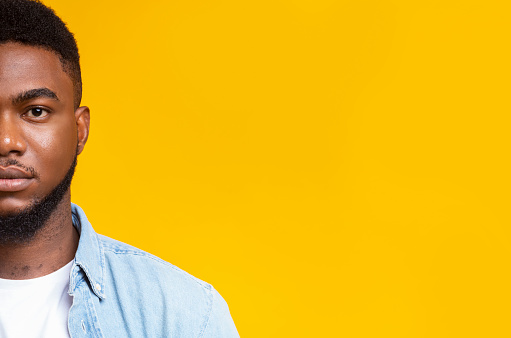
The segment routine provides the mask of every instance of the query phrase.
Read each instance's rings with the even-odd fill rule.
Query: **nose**
[[[9,114],[2,113],[0,116],[0,156],[4,157],[8,157],[12,154],[17,155],[21,155],[25,152],[26,148],[26,143],[24,140],[19,123],[21,122],[16,117]]]

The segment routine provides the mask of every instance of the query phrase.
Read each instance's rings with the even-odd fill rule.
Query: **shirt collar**
[[[89,282],[88,284],[94,294],[101,299],[105,299],[105,285],[104,281],[105,271],[105,262],[104,251],[96,233],[93,229],[84,212],[80,207],[72,203],[71,205],[72,209],[73,224],[78,231],[80,235],[78,247],[75,257],[70,282],[70,292],[72,295],[79,278],[81,268]]]

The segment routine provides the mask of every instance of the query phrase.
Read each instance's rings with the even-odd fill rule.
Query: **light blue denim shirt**
[[[225,301],[213,287],[155,256],[123,243],[95,233],[81,208],[72,204],[73,222],[80,234],[79,244],[70,276],[69,294],[73,297],[73,304],[69,312],[68,327],[71,337],[196,337],[239,337]]]

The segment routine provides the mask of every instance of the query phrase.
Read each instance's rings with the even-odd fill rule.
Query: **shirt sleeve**
[[[235,337],[239,337],[239,335],[229,311],[228,305],[218,292],[212,287],[212,308],[209,317],[208,322],[205,328],[200,337],[206,338],[217,337],[228,338]]]

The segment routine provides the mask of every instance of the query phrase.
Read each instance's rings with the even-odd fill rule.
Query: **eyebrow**
[[[55,92],[47,88],[35,88],[37,89],[32,89],[21,93],[12,98],[12,104],[14,105],[18,105],[24,102],[37,98],[47,98],[59,101],[58,97]]]

